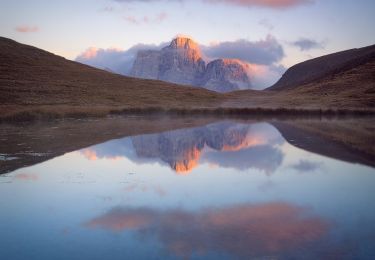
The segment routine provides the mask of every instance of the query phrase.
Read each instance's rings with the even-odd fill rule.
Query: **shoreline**
[[[47,121],[59,119],[74,118],[74,119],[103,118],[110,116],[127,116],[131,115],[142,116],[192,116],[203,117],[208,116],[238,118],[271,118],[275,117],[280,118],[327,118],[364,117],[375,117],[375,110],[369,109],[353,109],[315,108],[306,109],[300,108],[283,108],[245,107],[225,107],[183,108],[146,107],[122,108],[100,107],[66,107],[54,106],[52,107],[38,107],[28,110],[22,110],[15,112],[8,112],[8,114],[0,115],[0,123],[14,122],[17,123],[39,121]]]

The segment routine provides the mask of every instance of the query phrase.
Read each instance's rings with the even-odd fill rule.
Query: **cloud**
[[[164,47],[167,43],[162,43],[158,45],[150,44],[138,44],[133,46],[127,50],[122,50],[118,48],[111,48],[105,49],[93,47],[89,48],[79,55],[77,56],[75,60],[84,64],[118,73],[125,75],[129,75],[132,66],[138,51],[140,50],[157,49]]]
[[[95,58],[100,50],[101,49],[99,49],[95,47],[90,47],[87,49],[81,54],[82,58],[86,59],[90,59]]]
[[[269,86],[275,83],[285,71],[284,67],[276,64],[285,56],[283,48],[279,42],[273,36],[269,35],[264,39],[257,41],[239,40],[214,43],[208,46],[200,45],[204,57],[207,61],[219,58],[231,58],[238,59],[244,62],[251,80],[255,89],[261,89]],[[143,50],[159,50],[169,43],[162,43],[158,45],[142,44],[137,44],[127,50],[120,50],[115,48],[103,49],[91,47],[86,50],[77,57],[76,61],[92,66],[125,75],[129,75],[132,66],[138,51]],[[142,22],[129,18],[129,22],[137,24]],[[162,12],[157,19],[162,20],[164,16]]]
[[[265,65],[270,65],[274,63],[278,62],[285,56],[283,48],[279,42],[272,36],[268,35],[265,39],[257,41],[250,41],[242,39],[236,41],[232,41],[222,42],[208,46],[203,46],[203,52],[210,58],[224,58],[239,59],[246,62],[254,64]]]
[[[261,145],[233,152],[219,152],[213,151],[206,154],[202,157],[202,162],[208,162],[213,164],[218,165],[222,168],[230,168],[240,170],[257,169],[263,172],[268,175],[272,174],[281,164],[283,160],[284,156],[282,152],[278,149],[269,145]]]
[[[284,9],[293,7],[306,4],[314,3],[316,0],[199,0],[202,2],[210,4],[224,4],[248,8],[253,7],[259,7],[275,9]],[[112,0],[116,2],[129,3],[142,3],[161,2],[166,0]],[[186,0],[178,0],[175,2],[186,2]]]
[[[210,60],[220,58],[238,59],[244,62],[250,79],[252,83],[253,89],[261,89],[273,85],[281,76],[285,72],[286,68],[278,64],[285,56],[284,50],[282,46],[275,37],[269,35],[264,39],[253,41],[243,40],[212,43],[211,45],[205,46],[201,46],[203,52],[207,59]]]
[[[39,30],[40,29],[36,26],[19,26],[15,28],[16,31],[22,33],[27,33],[38,32]]]
[[[278,80],[279,80],[281,76],[286,70],[286,68],[282,65],[274,65],[276,64],[268,65],[248,64],[247,68],[249,77],[252,83],[253,89],[263,89],[272,85]]]
[[[37,181],[39,178],[39,176],[35,174],[22,173],[15,175],[15,178],[19,180],[30,181]]]
[[[327,222],[311,214],[310,210],[285,203],[267,203],[256,205],[245,204],[224,208],[209,208],[192,212],[179,209],[165,210],[158,210],[150,208],[130,208],[116,207],[107,212],[84,223],[86,227],[95,229],[99,228],[114,232],[123,232],[132,231],[142,240],[148,240],[154,238],[170,253],[176,256],[188,258],[194,255],[204,255],[210,252],[216,252],[236,258],[256,258],[268,255],[289,255],[293,254],[295,259],[302,258],[301,254],[306,258],[320,258],[315,256],[305,257],[312,252],[311,248],[314,244],[318,246],[328,233],[329,227]],[[314,253],[321,251],[313,250]]]
[[[307,51],[313,49],[324,49],[325,45],[323,42],[318,42],[312,39],[304,38],[300,38],[300,39],[291,43],[293,46],[297,47],[302,51]]]
[[[130,23],[135,25],[150,24],[157,24],[163,22],[167,17],[168,16],[166,12],[162,12],[153,17],[145,16],[141,17],[143,18],[138,18],[134,16],[124,16],[124,20]]]

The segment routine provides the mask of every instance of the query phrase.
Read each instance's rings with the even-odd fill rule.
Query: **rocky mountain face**
[[[170,44],[159,51],[151,50],[139,51],[130,74],[132,76],[140,78],[153,79],[157,79],[174,83],[180,84],[197,86],[220,92],[226,92],[243,89],[249,89],[251,86],[249,78],[246,70],[247,68],[245,64],[238,60],[224,59],[219,59],[209,62],[207,65],[203,59],[198,45],[192,39],[179,37],[173,40]]]
[[[204,88],[220,92],[225,92],[242,89],[249,89],[251,86],[249,78],[247,74],[247,65],[238,60],[232,59],[218,59],[211,62],[207,65],[205,73],[201,82],[201,84]]]

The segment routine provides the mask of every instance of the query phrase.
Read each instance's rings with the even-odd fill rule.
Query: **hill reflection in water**
[[[22,146],[11,146],[15,151],[8,151],[9,156],[19,156],[25,146],[34,151],[52,153],[26,166],[15,161],[29,162],[21,158],[8,161],[4,164],[17,169],[0,176],[0,202],[2,209],[0,216],[0,239],[3,259],[151,259],[255,259],[374,259],[375,209],[371,206],[374,195],[375,177],[372,155],[373,125],[371,121],[275,121],[268,123],[249,121],[212,121],[194,125],[182,120],[181,125],[190,127],[159,128],[158,120],[146,122],[156,125],[161,131],[143,132],[138,129],[124,137],[129,125],[142,124],[137,117],[123,124],[115,121],[98,129],[98,123],[83,122],[63,129],[57,141],[40,144],[43,136],[35,140],[45,127],[37,128],[21,143],[16,131],[9,131]]]

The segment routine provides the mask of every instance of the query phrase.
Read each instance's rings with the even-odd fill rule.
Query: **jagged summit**
[[[142,78],[157,79],[180,84],[191,85],[201,87],[220,92],[226,92],[243,89],[249,89],[251,86],[247,73],[247,64],[239,60],[231,59],[217,59],[206,64],[203,58],[198,44],[190,38],[184,37],[178,37],[172,40],[170,44],[159,51],[149,51],[147,50],[139,51],[131,72],[131,76]]]
[[[187,61],[185,62],[201,63],[203,62],[202,55],[199,46],[196,42],[189,38],[185,37],[178,37],[174,39],[173,39],[170,44],[169,46],[164,47],[162,51],[167,52],[169,52],[169,55],[176,56],[183,56],[183,60]],[[178,60],[178,57],[174,57],[173,59],[177,58]]]
[[[185,49],[190,49],[200,51],[199,48],[198,44],[193,40],[189,38],[185,37],[178,37],[174,39],[173,39],[168,47],[176,49],[182,48]]]

